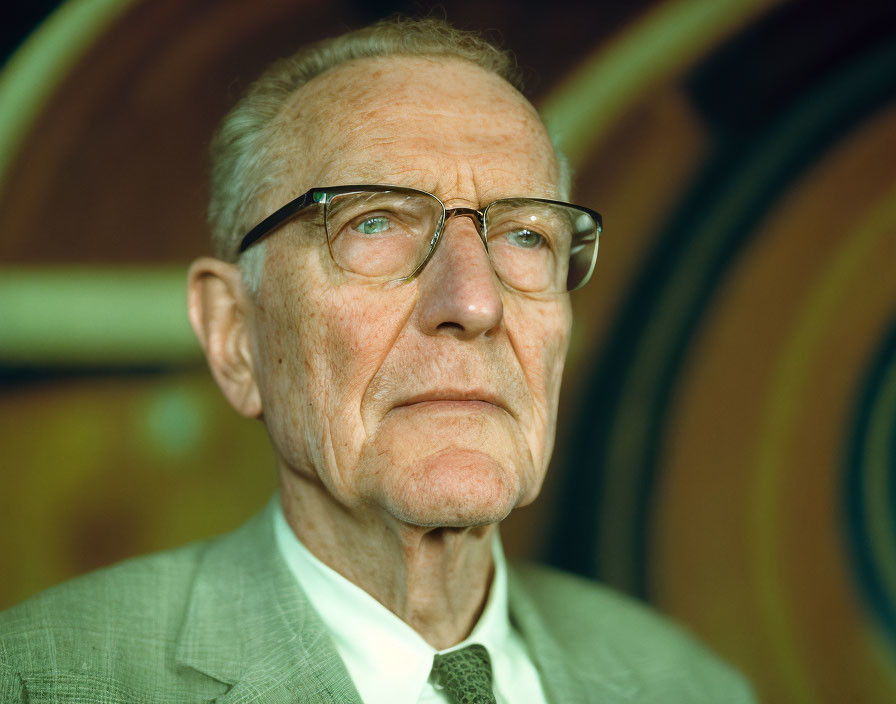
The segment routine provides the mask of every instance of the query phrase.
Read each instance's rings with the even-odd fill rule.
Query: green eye
[[[543,236],[536,232],[526,229],[512,231],[506,235],[507,239],[515,246],[528,249],[533,249],[542,246],[545,241]]]
[[[355,229],[362,234],[369,235],[378,234],[390,228],[390,220],[384,216],[374,216],[365,219],[359,223]]]

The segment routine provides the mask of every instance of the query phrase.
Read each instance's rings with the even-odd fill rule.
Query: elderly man
[[[496,526],[510,511],[536,498],[552,451],[559,386],[571,327],[568,291],[586,283],[594,267],[601,216],[565,202],[569,179],[538,114],[513,85],[513,60],[484,41],[440,22],[395,20],[314,46],[269,69],[225,120],[213,145],[212,222],[218,257],[197,260],[189,273],[189,316],[220,389],[239,414],[264,421],[276,455],[281,491],[265,512],[232,535],[107,569],[45,593],[6,614],[0,621],[0,688],[2,701],[229,702],[749,702],[752,697],[740,678],[680,631],[630,601],[585,581],[536,568],[510,567],[503,556]]]

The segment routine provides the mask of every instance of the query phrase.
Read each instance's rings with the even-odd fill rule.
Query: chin
[[[397,472],[393,469],[389,474],[395,485],[391,487],[381,486],[380,502],[391,515],[404,523],[425,527],[450,527],[455,528],[483,526],[500,522],[518,505],[523,494],[520,479],[515,467],[510,466],[481,451],[464,449],[450,449],[425,458]]]

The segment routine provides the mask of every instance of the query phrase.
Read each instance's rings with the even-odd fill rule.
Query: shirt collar
[[[285,561],[314,608],[328,627],[337,651],[343,660],[364,702],[371,704],[416,704],[427,683],[435,654],[459,649],[474,643],[483,644],[491,654],[503,652],[511,635],[508,611],[507,567],[497,530],[492,543],[494,574],[485,608],[469,636],[460,643],[444,651],[437,651],[409,626],[366,592],[321,562],[299,541],[285,519],[282,509],[278,504],[273,517],[276,542]]]

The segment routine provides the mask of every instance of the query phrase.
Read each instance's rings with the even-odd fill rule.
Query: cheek
[[[380,368],[392,345],[397,334],[390,318],[394,311],[374,304],[363,295],[366,291],[337,290],[327,292],[313,303],[315,312],[306,325],[308,335],[320,338],[312,351],[315,377],[312,381],[326,400],[328,414],[333,420],[359,417],[361,401],[371,380]]]
[[[508,330],[535,403],[543,413],[552,416],[557,399],[569,341],[571,324],[571,313],[567,299],[560,302],[526,301],[511,308],[512,316],[508,321]]]
[[[312,390],[307,410],[313,415],[306,419],[306,447],[312,448],[312,463],[334,494],[348,496],[356,493],[354,470],[361,458],[372,431],[364,422],[363,403],[372,380],[381,368],[401,328],[401,320],[397,313],[401,306],[380,306],[369,287],[358,291],[341,286],[303,304],[305,336],[315,340],[314,345],[302,344],[305,354],[311,356],[305,363],[307,374],[304,383]]]
[[[371,380],[380,368],[402,327],[402,301],[394,293],[387,296],[370,286],[332,280],[341,274],[319,270],[328,262],[316,262],[312,253],[300,267],[272,266],[271,276],[265,281],[272,284],[271,290],[284,292],[279,301],[266,301],[266,332],[269,348],[262,353],[278,378],[277,387],[287,390],[287,396],[280,395],[279,402],[270,415],[279,410],[286,411],[293,432],[303,425],[306,444],[314,448],[313,455],[334,453],[342,460],[351,460],[341,454],[359,452],[367,433],[361,417],[361,404]]]
[[[557,302],[542,302],[528,300],[509,309],[508,330],[531,396],[531,416],[523,422],[523,430],[535,464],[542,472],[546,469],[553,447],[560,386],[571,326],[571,312],[567,301]]]

